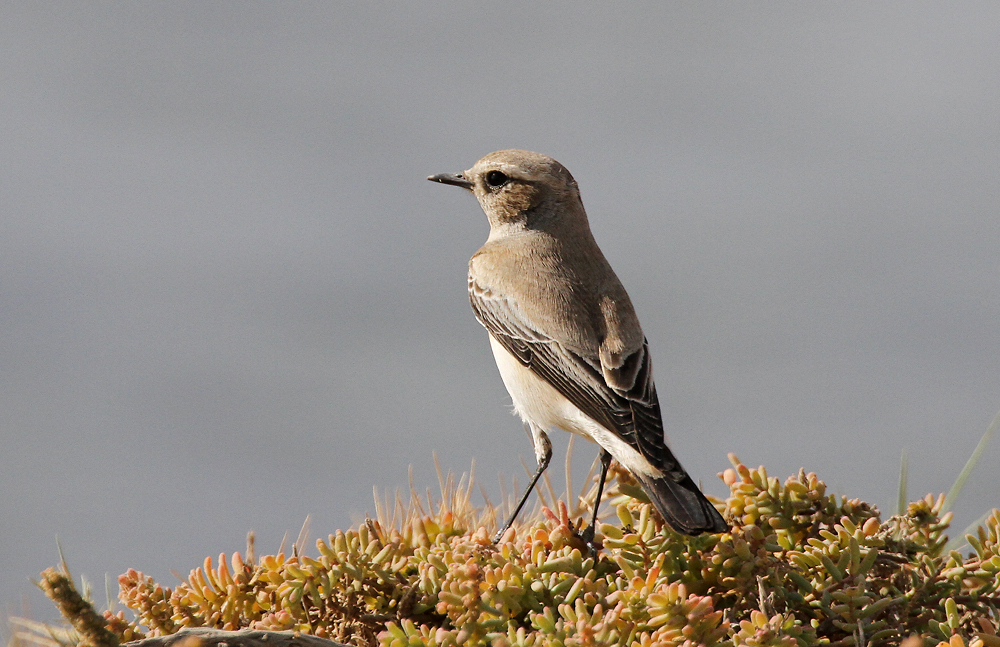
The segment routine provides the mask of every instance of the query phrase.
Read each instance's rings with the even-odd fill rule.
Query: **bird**
[[[475,195],[491,226],[486,243],[470,258],[468,276],[469,298],[477,320],[486,328],[493,355],[515,411],[528,429],[538,465],[520,501],[493,539],[497,544],[516,518],[551,459],[552,448],[548,433],[555,428],[582,436],[600,446],[601,471],[590,526],[580,535],[593,552],[597,514],[612,457],[637,479],[657,511],[674,530],[685,535],[727,532],[730,525],[700,490],[666,444],[661,412],[654,384],[649,349],[630,298],[599,247],[591,231],[577,182],[564,166],[549,156],[524,150],[510,149],[489,153],[464,172],[435,174],[426,179],[463,188]]]

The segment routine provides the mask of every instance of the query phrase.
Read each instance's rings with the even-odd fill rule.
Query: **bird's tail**
[[[642,475],[637,475],[645,491],[655,507],[673,529],[685,535],[697,535],[703,533],[717,533],[728,532],[730,528],[713,504],[705,497],[689,475],[685,473],[682,479],[676,480],[669,474],[658,478]]]

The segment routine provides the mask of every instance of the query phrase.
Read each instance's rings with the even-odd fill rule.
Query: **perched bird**
[[[519,503],[493,541],[498,541],[513,522],[551,458],[552,451],[547,432],[555,427],[584,437],[600,445],[602,466],[592,521],[582,538],[593,548],[594,529],[607,471],[612,457],[636,477],[660,514],[676,531],[690,535],[730,529],[716,508],[708,501],[666,445],[647,343],[628,295],[599,248],[591,232],[576,181],[565,167],[548,156],[521,150],[501,150],[485,156],[466,172],[430,176],[428,180],[462,187],[475,194],[491,225],[488,240],[470,259],[468,284],[472,307],[479,322],[487,329],[494,357],[517,414],[526,423],[534,445],[537,469]]]

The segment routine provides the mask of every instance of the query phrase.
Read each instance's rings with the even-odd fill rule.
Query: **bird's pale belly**
[[[515,411],[525,423],[536,426],[542,431],[548,431],[554,428],[577,434],[607,449],[615,459],[631,472],[659,477],[663,474],[654,467],[638,452],[611,432],[586,415],[553,387],[524,366],[490,335],[490,344],[502,379],[511,397]]]

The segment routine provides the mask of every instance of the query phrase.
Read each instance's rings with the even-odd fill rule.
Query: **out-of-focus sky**
[[[311,514],[313,536],[323,536],[373,512],[372,489],[407,488],[409,465],[417,488],[438,488],[432,453],[446,470],[467,471],[471,463],[493,501],[499,498],[498,474],[521,476],[534,459],[466,298],[466,262],[488,234],[486,219],[468,193],[424,180],[431,173],[461,171],[492,150],[519,147],[552,155],[574,172],[598,241],[632,296],[652,349],[666,429],[677,455],[712,495],[726,492],[715,475],[728,466],[727,451],[782,478],[805,466],[836,489],[894,512],[901,451],[909,450],[911,495],[947,491],[1000,405],[1000,7],[995,3],[544,3],[16,3],[0,8],[0,600],[13,612],[27,599],[40,616],[47,604],[26,579],[57,562],[57,534],[73,571],[98,584],[134,566],[170,585],[209,555],[243,549],[247,530],[257,531],[259,553],[271,552]],[[956,506],[956,532],[1000,501],[994,470],[1000,447],[993,446]],[[593,450],[577,442],[575,452],[589,463]]]

